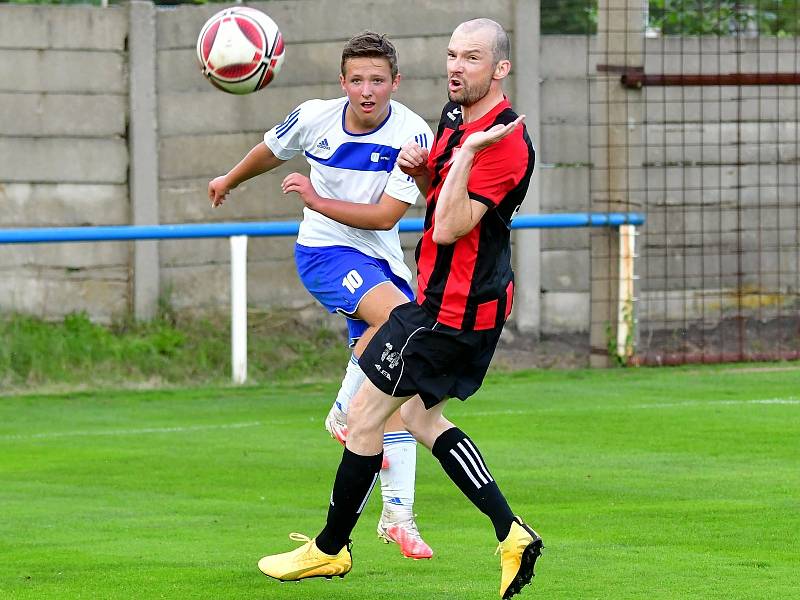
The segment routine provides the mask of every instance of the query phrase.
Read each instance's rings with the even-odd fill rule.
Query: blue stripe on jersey
[[[299,115],[300,109],[301,108],[297,108],[288,115],[287,116],[282,123],[276,125],[276,130],[280,130],[282,128],[291,120],[295,117]]]
[[[292,120],[281,126],[276,132],[276,137],[279,139],[291,130],[293,126],[297,123],[299,119],[299,115],[297,115],[292,118]]]
[[[379,172],[383,171],[391,172],[395,165],[399,150],[390,146],[370,143],[352,142],[346,142],[338,147],[332,156],[326,159],[315,156],[306,151],[305,155],[319,163],[331,167],[366,172]]]

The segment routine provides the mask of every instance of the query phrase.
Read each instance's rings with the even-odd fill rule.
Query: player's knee
[[[386,419],[376,410],[374,404],[367,402],[363,394],[357,394],[352,400],[349,409],[347,418],[348,436],[352,438],[354,436],[371,435],[378,431],[382,434]]]
[[[430,416],[419,401],[412,400],[404,404],[401,408],[401,417],[406,428],[416,440],[427,446],[427,441],[433,429]]]

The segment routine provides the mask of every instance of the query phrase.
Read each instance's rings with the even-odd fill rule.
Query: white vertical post
[[[231,252],[231,331],[232,363],[232,376],[234,384],[244,384],[247,378],[247,240],[247,236],[232,236],[230,240]]]
[[[634,299],[634,268],[635,246],[635,225],[620,225],[619,230],[619,274],[617,332],[617,353],[620,358],[627,360],[633,355]]]

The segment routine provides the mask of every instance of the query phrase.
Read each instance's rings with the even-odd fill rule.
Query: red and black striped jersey
[[[512,134],[476,154],[469,177],[467,188],[469,197],[487,206],[488,210],[474,229],[451,245],[438,245],[432,240],[437,200],[455,153],[471,133],[514,121],[518,117],[506,98],[480,119],[464,125],[459,104],[449,103],[444,107],[433,147],[429,155],[428,166],[432,179],[428,192],[424,231],[416,250],[418,273],[418,303],[440,323],[463,330],[491,329],[504,323],[511,311],[514,275],[511,264],[510,232],[511,222],[525,197],[534,166],[535,153],[525,126],[518,127]]]

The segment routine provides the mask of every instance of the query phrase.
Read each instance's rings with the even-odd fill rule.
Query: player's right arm
[[[479,152],[506,138],[521,124],[525,117],[521,115],[513,122],[506,124],[498,124],[486,131],[475,132],[469,136],[453,159],[450,168],[439,193],[436,204],[432,238],[435,243],[441,245],[450,245],[473,230],[490,207],[496,205],[487,197],[479,198],[469,184],[474,161]],[[487,160],[493,155],[488,155],[484,171],[490,174],[489,179],[493,182],[492,189],[502,188],[509,189],[519,182],[513,180],[514,169],[509,169],[508,161],[501,156]]]
[[[430,172],[427,165],[429,150],[415,142],[409,142],[402,147],[397,159],[397,164],[403,173],[413,178],[422,195],[426,197],[431,179]]]
[[[273,151],[262,141],[251,149],[243,159],[226,174],[215,178],[208,184],[208,195],[213,208],[222,205],[228,193],[243,182],[271,170],[285,162],[274,155]]]
[[[292,173],[283,180],[282,189],[284,193],[296,192],[303,201],[306,207],[345,225],[365,230],[388,230],[394,227],[410,207],[410,203],[396,198],[384,192],[376,204],[366,204],[356,203],[345,200],[326,198],[319,196],[308,178],[298,173]]]
[[[221,206],[228,192],[243,182],[271,170],[287,161],[302,151],[305,131],[306,113],[313,110],[318,101],[311,100],[303,103],[290,112],[283,121],[265,133],[263,141],[255,146],[238,164],[225,175],[216,178],[209,183],[208,194],[213,207]]]

